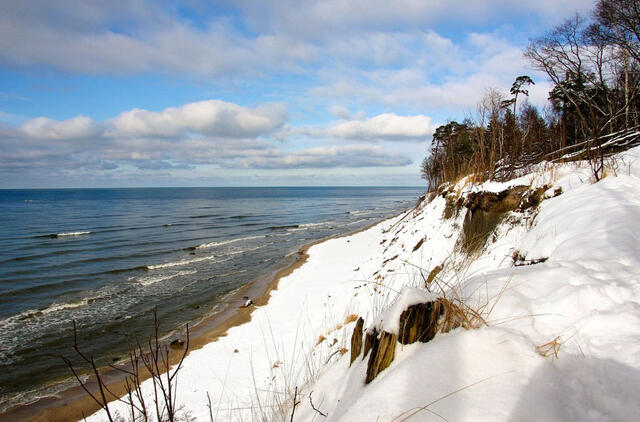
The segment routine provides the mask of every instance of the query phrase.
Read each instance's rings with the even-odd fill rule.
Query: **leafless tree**
[[[189,349],[189,327],[186,325],[186,340],[180,347],[184,347],[179,357],[177,365],[171,368],[171,347],[160,340],[157,313],[154,309],[154,329],[153,334],[144,345],[135,337],[127,337],[128,358],[125,364],[117,365],[109,364],[108,367],[124,376],[123,384],[125,393],[122,397],[113,391],[113,386],[107,383],[97,365],[93,356],[86,355],[81,349],[78,343],[78,333],[75,321],[73,322],[74,342],[73,348],[76,354],[84,364],[88,365],[90,372],[97,387],[92,389],[91,383],[82,379],[81,375],[68,357],[61,356],[84,391],[105,413],[109,421],[119,420],[109,406],[109,402],[116,401],[125,404],[129,410],[131,421],[143,420],[148,421],[153,413],[157,421],[175,422],[178,418],[177,395],[177,375],[182,366]],[[147,403],[141,387],[146,375],[150,378],[153,388],[153,404]]]

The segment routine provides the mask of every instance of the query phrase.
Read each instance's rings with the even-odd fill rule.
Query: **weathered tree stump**
[[[410,306],[400,315],[400,322],[398,340],[401,344],[411,344],[417,341],[424,342],[428,342],[435,336],[437,329],[438,319],[442,312],[442,308],[437,300],[432,302],[422,303]]]
[[[377,331],[381,328],[372,327],[366,332],[364,343],[363,360],[368,356],[368,360],[365,384],[370,383],[381,372],[389,367],[395,356],[396,341],[402,344],[410,344],[417,341],[427,342],[433,339],[438,331],[445,332],[462,325],[458,315],[459,309],[445,298],[439,298],[409,306],[399,315],[399,329],[398,334],[386,331]],[[364,321],[359,317],[352,336],[351,365],[359,355],[362,344],[362,332]]]
[[[362,349],[363,341],[363,329],[364,321],[362,317],[359,317],[357,321],[352,335],[351,342],[351,349],[350,366],[359,355]]]
[[[365,359],[368,353],[371,349],[378,335],[378,331],[374,328],[366,333],[364,345],[363,360]]]
[[[371,354],[369,358],[365,382],[367,384],[371,382],[378,374],[389,366],[394,359],[395,347],[397,339],[396,335],[382,330],[379,337],[376,336],[373,340],[373,344],[371,350]]]

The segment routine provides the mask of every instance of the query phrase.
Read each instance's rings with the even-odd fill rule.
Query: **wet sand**
[[[346,237],[369,229],[388,219],[383,219],[358,230],[342,234],[325,237],[302,246],[297,253],[286,257],[281,268],[274,274],[260,278],[248,283],[229,295],[221,305],[222,309],[216,309],[212,315],[205,316],[189,330],[190,334],[189,351],[197,350],[207,344],[225,336],[230,328],[249,322],[254,309],[267,304],[273,290],[277,289],[279,280],[289,275],[307,261],[309,249],[313,246],[333,238]],[[30,421],[37,422],[58,422],[77,421],[98,411],[101,407],[78,385],[77,385],[60,392],[55,396],[41,398],[31,404],[15,406],[0,415],[1,421],[14,422]],[[119,397],[123,396],[126,392],[122,373],[109,368],[100,371],[102,379],[113,393]],[[173,349],[170,355],[171,365],[177,364],[182,356],[182,351]],[[97,385],[93,376],[86,384],[91,391],[97,391]],[[242,308],[247,296],[253,299],[253,306]],[[143,374],[144,379],[149,378],[149,374]]]

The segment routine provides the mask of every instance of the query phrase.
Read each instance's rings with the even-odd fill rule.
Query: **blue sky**
[[[345,0],[296,1],[292,0],[178,1],[52,1],[22,0],[0,4],[0,188],[164,186],[421,185],[418,166],[428,151],[432,130],[448,120],[474,116],[476,105],[488,87],[507,91],[516,76],[529,73],[536,81],[528,101],[543,107],[550,84],[529,68],[521,53],[527,42],[576,12],[588,13],[594,2],[581,0],[522,2],[507,1]]]

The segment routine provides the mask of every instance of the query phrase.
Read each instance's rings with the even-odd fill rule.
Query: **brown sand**
[[[381,220],[356,231],[350,232],[340,235],[326,237],[302,246],[299,250],[293,262],[285,262],[285,266],[276,273],[270,281],[267,277],[249,283],[238,290],[225,300],[226,304],[222,311],[204,319],[190,329],[190,338],[189,351],[195,350],[226,335],[230,328],[243,324],[251,320],[251,315],[256,306],[263,306],[267,304],[273,290],[277,289],[278,283],[280,279],[289,275],[306,262],[309,256],[307,252],[312,246],[333,238],[346,237],[369,229],[385,220]],[[75,386],[61,392],[55,397],[44,397],[31,404],[15,406],[4,413],[0,415],[0,420],[7,422],[58,422],[77,421],[96,412],[100,408],[96,402],[84,392],[80,386]],[[101,372],[101,376],[112,392],[119,397],[126,393],[124,386],[122,374],[110,369]],[[174,351],[170,356],[172,364],[177,364],[182,354],[178,351]],[[245,302],[244,296],[251,297],[255,306],[245,307],[239,306]],[[89,380],[88,385],[90,390],[96,391],[97,386],[94,380]],[[147,373],[144,378],[149,378]]]

